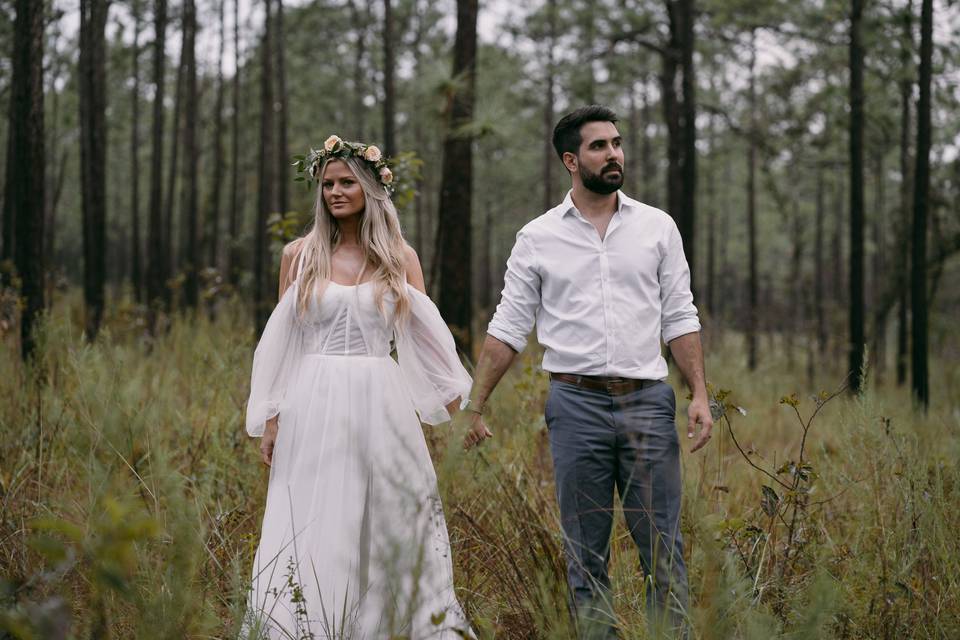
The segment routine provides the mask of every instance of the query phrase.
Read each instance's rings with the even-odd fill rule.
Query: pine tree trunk
[[[383,0],[384,12],[383,35],[383,54],[384,58],[383,83],[384,94],[383,109],[383,137],[384,151],[389,158],[397,153],[395,125],[395,105],[396,97],[394,77],[395,73],[394,19],[391,0]]]
[[[662,205],[658,192],[657,182],[658,164],[653,149],[653,136],[648,133],[650,126],[654,119],[654,107],[649,95],[648,80],[645,76],[642,82],[643,89],[641,114],[642,126],[641,149],[640,147],[643,181],[643,202],[658,207]]]
[[[184,148],[182,209],[181,218],[184,229],[185,243],[182,252],[181,268],[184,274],[184,303],[187,308],[195,309],[199,302],[199,269],[202,264],[201,247],[199,242],[198,193],[197,175],[198,171],[197,120],[199,114],[197,88],[196,49],[196,35],[197,29],[196,8],[194,0],[185,0],[183,22],[185,91],[183,140]]]
[[[81,161],[81,175],[84,269],[85,335],[92,342],[98,334],[105,306],[106,262],[106,151],[107,147],[106,108],[105,30],[109,3],[105,0],[80,0],[80,52],[78,68],[79,110]]]
[[[888,308],[880,303],[880,299],[883,294],[881,283],[887,282],[887,267],[885,258],[886,246],[885,227],[888,222],[886,218],[884,152],[876,153],[876,172],[874,218],[872,222],[874,251],[873,258],[872,300],[873,316],[873,325],[872,348],[874,368],[879,383],[882,379],[885,370],[886,350],[886,327]]]
[[[542,179],[543,187],[542,207],[545,212],[554,206],[554,189],[552,178],[555,151],[552,144],[552,135],[554,126],[555,92],[555,71],[556,25],[557,11],[556,0],[547,0],[546,10],[548,24],[546,64],[546,87],[543,106],[543,123],[544,131],[543,138]]]
[[[239,150],[240,78],[239,0],[234,0],[234,76],[232,85],[232,103],[231,126],[232,131],[231,154],[231,182],[230,191],[228,257],[227,278],[230,285],[235,288],[238,284],[241,265],[240,229],[241,207],[239,195]]]
[[[364,140],[365,113],[366,109],[364,102],[366,87],[364,79],[364,64],[366,56],[366,35],[369,19],[369,10],[364,17],[361,11],[360,4],[361,0],[349,0],[351,19],[351,26],[356,38],[353,71],[353,105],[352,114],[354,118],[354,129],[357,140]]]
[[[863,154],[864,117],[863,63],[864,55],[862,39],[863,0],[852,0],[849,54],[850,85],[849,94],[850,105],[849,138],[850,168],[850,240],[849,323],[848,368],[851,393],[858,393],[862,387],[862,370],[864,362],[865,323],[864,278],[864,177]]]
[[[682,101],[682,136],[681,195],[678,225],[682,240],[685,257],[689,266],[691,291],[697,295],[695,235],[697,176],[696,126],[696,85],[694,61],[695,41],[694,23],[696,14],[695,0],[678,0],[681,33]]]
[[[164,258],[166,262],[164,266],[164,275],[168,278],[176,274],[179,267],[177,257],[177,244],[173,238],[177,179],[178,175],[179,145],[183,134],[182,123],[183,117],[182,108],[185,70],[184,66],[186,38],[181,38],[181,49],[176,78],[171,141],[171,153],[169,170],[167,175],[166,196],[164,201],[166,205],[164,220]],[[165,287],[165,302],[168,309],[172,309],[172,289]],[[183,23],[181,15],[181,32]]]
[[[134,14],[134,37],[132,59],[132,67],[133,87],[131,93],[132,124],[130,145],[131,193],[130,211],[131,219],[130,255],[131,265],[131,282],[136,302],[144,303],[145,298],[143,263],[141,252],[140,209],[140,166],[139,162],[140,140],[140,72],[139,68],[140,50],[139,38],[141,29],[141,16],[142,6],[140,0],[133,0],[131,7]]]
[[[910,165],[911,116],[910,107],[912,92],[912,52],[913,48],[912,31],[912,2],[909,2],[902,15],[902,28],[900,61],[902,65],[900,87],[901,109],[900,134],[900,174],[901,178],[900,191],[900,247],[898,267],[899,294],[898,301],[896,375],[897,385],[902,387],[907,381],[907,371],[909,344],[908,310],[909,300],[909,272],[912,233],[911,228],[912,175]]]
[[[276,0],[276,14],[273,23],[274,34],[270,34],[276,59],[276,77],[277,81],[275,102],[278,106],[277,113],[277,124],[275,185],[274,192],[277,197],[276,203],[277,211],[284,213],[290,211],[290,185],[292,181],[289,174],[290,168],[290,158],[288,138],[288,124],[289,100],[286,82],[285,41],[283,15],[283,0]]]
[[[749,94],[750,124],[748,138],[747,199],[748,263],[748,300],[746,333],[748,367],[751,371],[757,368],[757,331],[758,283],[757,260],[756,199],[756,162],[758,129],[756,119],[756,91],[755,82],[756,51],[755,32],[751,32],[751,45],[748,96]]]
[[[928,325],[926,259],[927,210],[929,198],[929,158],[931,143],[931,99],[933,32],[933,0],[922,0],[919,78],[919,98],[917,108],[917,130],[915,182],[913,198],[914,207],[911,279],[912,333],[912,390],[917,401],[926,411],[929,405],[928,348]]]
[[[21,315],[21,356],[26,361],[33,356],[37,347],[34,328],[45,307],[44,294],[45,261],[43,252],[45,200],[44,114],[43,58],[44,38],[44,5],[34,0],[16,0],[10,96],[9,142],[7,162],[7,182],[5,186],[5,222],[9,218],[11,236],[4,241],[5,250],[13,254],[16,270],[21,280],[20,294],[24,304]]]
[[[214,269],[220,270],[220,244],[222,199],[225,161],[223,147],[223,111],[225,92],[225,84],[223,70],[223,61],[225,50],[225,10],[226,0],[219,0],[218,12],[219,16],[220,38],[217,62],[217,85],[214,109],[213,172],[213,180],[205,218],[206,232],[207,264]]]
[[[457,0],[457,28],[454,47],[453,77],[462,79],[460,86],[453,96],[444,146],[440,200],[438,214],[440,229],[438,235],[442,242],[442,249],[438,256],[440,262],[440,285],[439,310],[449,325],[459,348],[472,357],[472,252],[471,229],[472,167],[472,137],[463,134],[463,129],[472,122],[474,108],[476,72],[478,0]]]
[[[258,178],[258,197],[257,220],[254,235],[254,320],[257,337],[261,334],[268,318],[270,308],[269,295],[268,272],[270,263],[268,254],[267,221],[275,202],[274,149],[273,94],[271,66],[273,61],[273,33],[271,0],[264,0],[266,14],[261,49],[261,60],[260,147]]]
[[[822,164],[818,167],[816,201],[815,240],[814,249],[814,299],[816,319],[816,340],[818,353],[822,356],[826,354],[827,340],[827,331],[825,305],[824,277],[823,268],[824,262],[825,228],[826,202],[824,168]]]
[[[148,328],[152,334],[156,327],[156,309],[165,296],[165,264],[163,234],[163,213],[162,190],[163,166],[164,95],[165,45],[167,10],[166,0],[156,0],[154,13],[155,17],[155,31],[153,69],[153,82],[154,86],[152,138],[151,173],[149,200],[149,231],[147,241],[147,298],[149,306]]]

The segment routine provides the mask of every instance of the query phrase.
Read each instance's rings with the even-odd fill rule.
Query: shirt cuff
[[[496,339],[506,344],[519,354],[524,350],[527,341],[525,336],[519,337],[506,332],[500,328],[496,327],[491,324],[487,330],[487,334]]]
[[[702,329],[698,319],[693,318],[674,323],[664,327],[662,333],[663,340],[665,344],[669,344],[669,342],[681,336],[691,333],[699,332]]]

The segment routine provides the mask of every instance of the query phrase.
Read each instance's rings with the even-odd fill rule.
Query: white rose
[[[331,152],[339,149],[343,141],[336,135],[331,135],[324,143],[324,148],[327,152]]]
[[[380,171],[380,179],[383,184],[390,184],[393,180],[393,175],[391,171],[388,167],[383,167]]]
[[[382,158],[382,154],[379,148],[373,145],[367,147],[363,154],[364,159],[371,162],[377,162]]]

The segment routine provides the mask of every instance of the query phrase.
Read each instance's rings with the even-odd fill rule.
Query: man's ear
[[[578,159],[575,153],[569,152],[564,152],[562,158],[564,165],[570,173],[576,173],[578,170]]]

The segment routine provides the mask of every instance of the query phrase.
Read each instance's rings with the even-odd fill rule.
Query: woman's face
[[[333,159],[326,164],[321,182],[322,194],[328,209],[336,219],[341,219],[360,214],[365,208],[365,198],[361,185],[349,167],[343,162]]]

